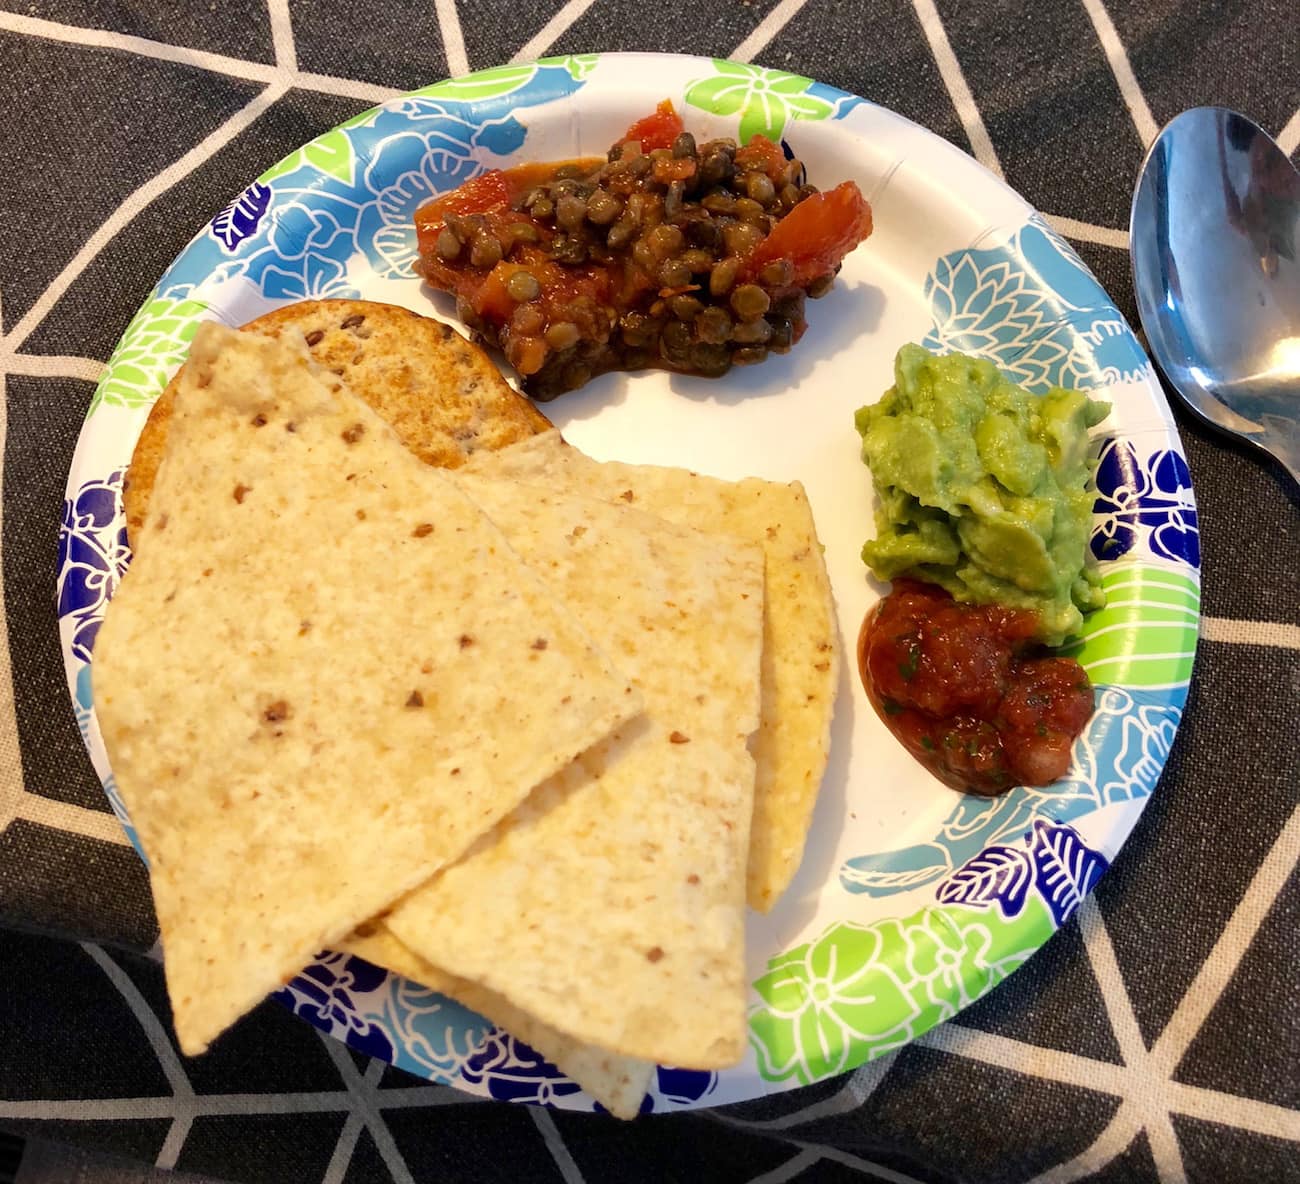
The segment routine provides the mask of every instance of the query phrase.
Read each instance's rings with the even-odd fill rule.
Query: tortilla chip
[[[438,967],[490,989],[541,1022],[579,1041],[642,1060],[696,1069],[735,1064],[745,1048],[744,875],[753,792],[753,764],[746,743],[757,726],[762,604],[762,558],[759,548],[676,527],[634,510],[508,482],[458,476],[458,484],[503,527],[513,546],[606,648],[645,696],[646,716],[623,726],[542,787],[457,863],[395,906],[384,922],[404,944]]]
[[[511,550],[501,533],[447,477],[406,452],[386,424],[338,380],[312,363],[302,339],[277,341],[208,324],[199,328],[179,392],[140,552],[114,597],[98,637],[93,670],[98,718],[116,778],[148,855],[177,1033],[183,1051],[193,1054],[310,960],[458,856],[543,781],[640,710],[640,697]]]
[[[766,556],[766,598],[762,682],[762,723],[754,748],[757,776],[747,880],[748,904],[757,911],[767,912],[787,888],[799,865],[828,756],[841,656],[830,585],[807,496],[798,482],[784,485],[752,478],[732,483],[672,468],[596,462],[563,442],[558,432],[548,432],[514,444],[500,452],[473,456],[466,471],[542,484],[564,491],[630,504],[679,524],[762,543]]]
[[[655,1065],[582,1044],[545,1025],[499,995],[475,983],[447,974],[417,955],[383,927],[369,924],[342,943],[344,950],[449,997],[479,1013],[529,1046],[575,1081],[615,1116],[626,1120],[636,1116],[655,1072]]]

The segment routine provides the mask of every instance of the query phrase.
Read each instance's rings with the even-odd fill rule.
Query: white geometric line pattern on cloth
[[[1101,0],[1083,0],[1083,5],[1092,23],[1143,146],[1148,146],[1155,138],[1159,130],[1131,67],[1127,53]]]
[[[913,1043],[952,1055],[971,1059],[1031,1077],[1051,1080],[1119,1098],[1127,1097],[1130,1075],[1125,1066],[1028,1043],[975,1029],[952,1021],[917,1038]],[[1172,1081],[1166,1087],[1172,1113],[1240,1128],[1244,1131],[1300,1142],[1300,1112],[1280,1106],[1209,1088]]]
[[[360,1108],[355,1108],[348,1114],[320,1184],[341,1184],[350,1165],[358,1137],[366,1123],[364,1114]],[[383,1063],[372,1059],[363,1076],[364,1083],[372,1088],[383,1077]]]
[[[566,1145],[549,1110],[542,1107],[529,1107],[529,1113],[566,1184],[585,1184],[584,1178]]]
[[[1135,1137],[1138,1123],[1133,1116],[1134,1103],[1123,1102],[1095,1141],[1072,1159],[1058,1164],[1034,1177],[1028,1184],[1066,1184],[1091,1177],[1102,1170],[1130,1147]]]
[[[510,60],[514,63],[529,62],[545,54],[552,44],[587,12],[596,0],[568,0],[565,4],[549,19],[537,33],[520,47]]]
[[[889,1184],[923,1184],[916,1178],[880,1164],[837,1149],[795,1139],[785,1139],[791,1146],[800,1149],[794,1157],[771,1172],[752,1179],[748,1184],[760,1184],[764,1181],[786,1181],[801,1178],[804,1171],[822,1161],[830,1161],[865,1174],[871,1180],[885,1181]]]
[[[1090,898],[1079,910],[1081,929],[1124,1066],[1108,1066],[1106,1072],[1077,1071],[1086,1058],[1023,1045],[951,1023],[920,1038],[919,1043],[1034,1075],[1114,1094],[1125,1100],[1119,1111],[1091,1147],[1069,1162],[1042,1174],[1034,1184],[1077,1179],[1099,1169],[1129,1146],[1138,1133],[1145,1131],[1162,1184],[1187,1180],[1170,1114],[1191,1114],[1218,1122],[1231,1121],[1225,1109],[1209,1109],[1203,1105],[1207,1091],[1172,1081],[1172,1074],[1221,995],[1267,913],[1300,860],[1300,806],[1292,814],[1256,872],[1223,932],[1149,1053],[1145,1047],[1097,904]],[[1243,1109],[1252,1112],[1249,1129],[1300,1142],[1300,1113],[1239,1098],[1231,1098],[1239,1120]]]
[[[764,50],[798,12],[805,7],[807,0],[780,0],[746,38],[740,42],[730,56],[731,60],[749,62]]]
[[[1135,1083],[1124,1103],[1135,1121],[1134,1134],[1145,1128],[1151,1152],[1161,1184],[1186,1184],[1186,1173],[1158,1070],[1154,1070],[1125,986],[1115,953],[1095,898],[1088,897],[1078,911],[1081,934],[1121,1056]]]
[[[810,1148],[798,1152],[782,1164],[752,1179],[748,1184],[783,1184],[787,1181],[794,1179],[822,1159],[820,1153]]]
[[[913,6],[955,110],[966,133],[976,159],[987,169],[1003,180],[1004,174],[994,146],[965,78],[933,0],[913,0]]]
[[[0,637],[7,639],[0,643],[0,835],[6,830],[11,819],[17,815],[26,795],[18,730],[11,657],[8,645],[7,612],[3,596],[0,596]],[[7,437],[7,406],[6,373],[0,358],[0,462],[4,456]],[[0,330],[3,326],[3,304],[0,302]],[[0,504],[0,526],[3,525],[3,508]]]
[[[310,72],[302,72],[185,47],[170,45],[131,35],[93,28],[72,26],[16,13],[0,12],[0,30],[86,47],[112,49],[139,56],[186,65],[213,73],[267,84],[277,82],[309,91],[379,103],[398,94],[398,90],[357,80],[342,79]]]
[[[720,1121],[759,1133],[779,1132],[821,1118],[847,1113],[861,1105],[884,1079],[899,1054],[895,1051],[861,1066],[852,1072],[843,1087],[834,1094],[791,1113],[767,1120],[746,1120],[712,1110],[705,1112]]]
[[[449,75],[455,77],[469,72],[469,68],[464,39],[455,0],[435,0],[435,8],[442,39]]]
[[[771,1135],[802,1150],[792,1159],[749,1183],[756,1184],[764,1180],[780,1181],[794,1178],[794,1165],[797,1160],[799,1171],[824,1158],[836,1158],[833,1149],[798,1139],[783,1132],[819,1119],[847,1114],[860,1107],[883,1081],[899,1055],[892,1052],[874,1061],[868,1062],[851,1073],[843,1087],[830,1096],[789,1114],[766,1120],[749,1120],[712,1110],[704,1111],[705,1115],[725,1125],[756,1134]],[[872,1176],[902,1184],[915,1184],[915,1180],[876,1163],[851,1157],[852,1161],[836,1160],[869,1172]]]
[[[151,202],[194,171],[249,126],[288,91],[289,83],[276,82],[266,88],[190,150],[133,191],[92,235],[9,333],[0,339],[0,345],[12,351],[21,345],[87,266],[131,220]]]
[[[276,68],[285,75],[291,76],[297,72],[298,65],[289,0],[268,0],[267,8],[272,37]]]
[[[96,382],[102,374],[106,363],[96,359],[73,356],[47,355],[36,355],[6,352],[0,346],[0,368],[12,375],[47,378],[68,378]]]
[[[103,1099],[48,1099],[13,1101],[0,1100],[0,1119],[52,1121],[72,1120],[99,1121],[135,1119],[172,1119],[176,1117],[175,1099],[170,1096],[139,1096]],[[349,1112],[357,1105],[356,1098],[345,1089],[335,1090],[239,1094],[203,1094],[195,1096],[194,1117]],[[377,1091],[377,1107],[382,1110],[399,1110],[482,1104],[483,1100],[448,1087],[425,1085]]]
[[[1070,239],[1127,250],[1129,245],[1129,235],[1127,231],[1081,222],[1065,216],[1052,214],[1044,214],[1045,219],[1060,234]]]
[[[322,1033],[318,1033],[319,1038],[339,1072],[349,1093],[354,1099],[359,1114],[395,1184],[414,1184],[414,1180],[377,1106],[377,1084],[383,1068],[372,1080],[369,1065],[365,1078],[358,1072],[350,1051],[337,1041]]]
[[[84,942],[80,946],[102,970],[124,1000],[145,1034],[157,1061],[172,1090],[176,1113],[156,1160],[156,1167],[174,1168],[193,1121],[194,1090],[163,1025],[135,985],[116,962],[96,944]]]
[[[865,1159],[833,1147],[789,1136],[780,1136],[781,1141],[799,1150],[800,1155],[811,1155],[813,1164],[819,1161],[826,1160],[848,1167],[865,1174],[871,1180],[881,1180],[893,1184],[923,1184],[918,1179],[874,1161]],[[793,1176],[777,1176],[776,1179],[793,1179]],[[759,1176],[758,1180],[768,1179],[768,1176]],[[754,1179],[748,1184],[757,1184]]]
[[[1300,806],[1296,806],[1267,855],[1259,865],[1248,886],[1190,987],[1152,1047],[1152,1059],[1161,1073],[1172,1075],[1225,989],[1265,917],[1300,861]],[[1300,1113],[1291,1137],[1300,1139]]]
[[[1300,626],[1267,621],[1244,620],[1228,618],[1201,617],[1202,636],[1207,641],[1243,645],[1255,645],[1300,650]]]
[[[1277,136],[1277,142],[1282,151],[1289,156],[1293,154],[1300,145],[1300,108],[1294,114]]]
[[[128,838],[115,814],[49,798],[21,789],[15,795],[10,785],[8,807],[0,805],[0,833],[12,819],[21,819],[61,832],[80,835],[119,846],[130,846]]]

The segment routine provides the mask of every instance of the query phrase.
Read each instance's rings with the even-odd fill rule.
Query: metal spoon
[[[1300,485],[1300,175],[1273,140],[1248,118],[1223,108],[1196,108],[1172,119],[1152,144],[1141,169],[1131,209],[1130,246],[1138,309],[1152,354],[1166,378],[1193,411],[1223,431],[1240,436],[1276,458]]]

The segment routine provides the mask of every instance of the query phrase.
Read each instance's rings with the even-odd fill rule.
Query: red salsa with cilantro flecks
[[[1086,673],[1075,660],[1051,655],[1035,642],[1038,625],[1034,612],[1001,606],[959,603],[940,587],[901,579],[864,620],[858,646],[860,672],[869,699],[888,728],[916,759],[949,787],[990,797],[1017,785],[1046,785],[1062,777],[1069,768],[1071,747],[1094,711],[1093,690]]]
[[[713,377],[790,350],[806,330],[805,301],[827,293],[845,255],[871,234],[871,210],[855,183],[847,181],[824,193],[807,183],[803,166],[762,135],[743,146],[724,138],[698,144],[668,101],[632,125],[606,156],[491,170],[421,208],[416,215],[420,274],[434,288],[454,294],[461,319],[483,340],[500,348],[521,376],[524,392],[541,401],[581,386],[599,372],[653,367]]]

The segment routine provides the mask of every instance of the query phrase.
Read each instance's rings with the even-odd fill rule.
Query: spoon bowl
[[[1130,246],[1138,311],[1152,354],[1168,382],[1194,412],[1219,429],[1242,438],[1273,456],[1300,485],[1300,174],[1273,140],[1247,117],[1226,109],[1207,107],[1185,111],[1167,125],[1152,144],[1140,172],[1131,209]]]

